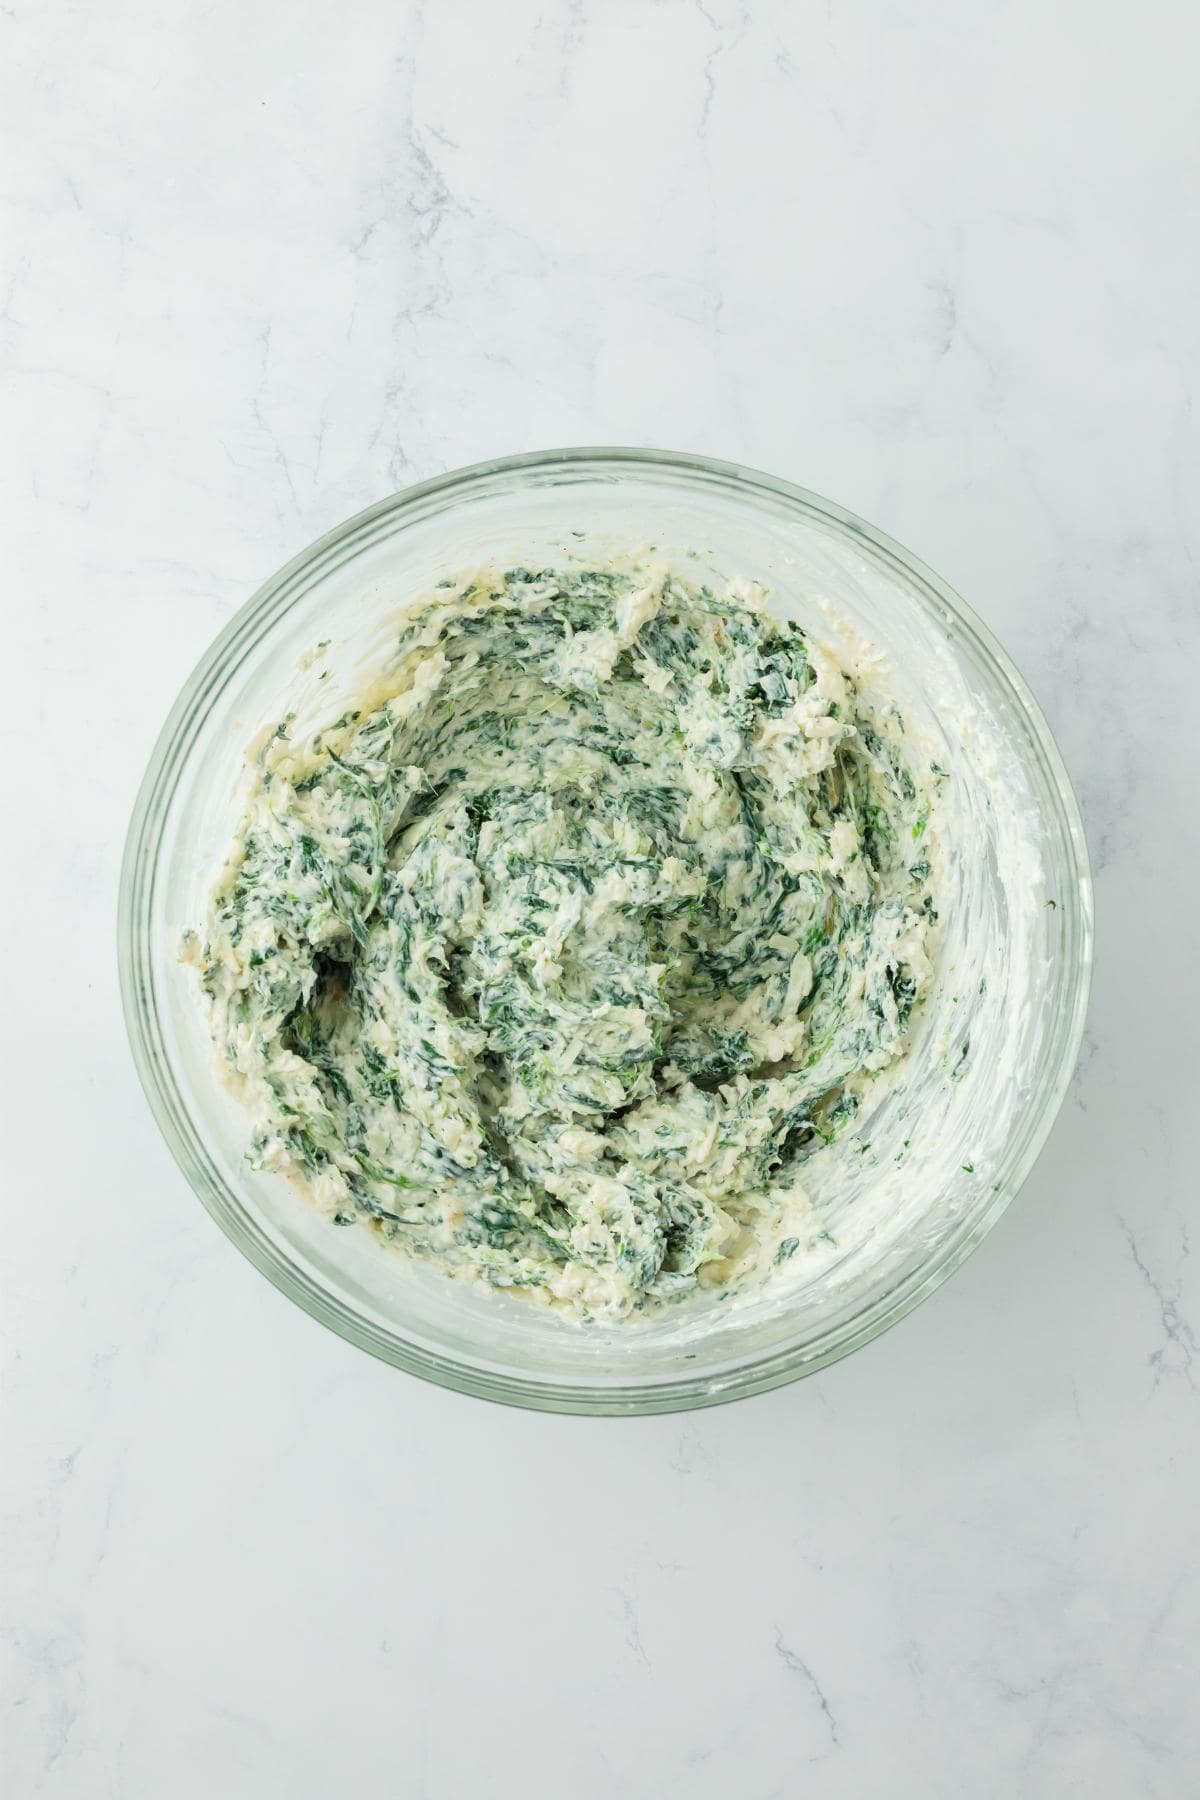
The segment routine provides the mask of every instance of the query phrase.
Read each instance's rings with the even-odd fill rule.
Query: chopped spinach
[[[248,818],[207,922],[193,943],[220,1053],[243,1083],[254,1114],[253,1158],[299,1174],[335,1224],[359,1222],[460,1274],[540,1295],[583,1316],[624,1314],[695,1291],[725,1292],[749,1264],[789,1261],[802,1239],[778,1234],[801,1168],[855,1117],[865,1081],[903,1052],[912,1016],[931,979],[932,865],[923,841],[934,805],[890,731],[823,647],[772,617],[744,583],[720,593],[659,571],[514,569],[439,587],[404,616],[378,695],[302,741],[289,713],[258,754]]]

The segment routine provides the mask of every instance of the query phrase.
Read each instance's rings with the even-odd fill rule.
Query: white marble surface
[[[1172,1800],[1198,1791],[1200,1299],[1187,1230],[1195,1205],[1195,801],[1200,323],[1198,13],[1183,0],[747,0],[369,0],[358,8],[269,0],[24,0],[3,9],[6,644],[5,1003],[4,1792],[15,1800],[466,1800],[765,1800],[810,1795],[846,1800]],[[743,458],[833,495],[911,544],[973,600],[1032,678],[1078,781],[1096,861],[1100,951],[1086,1051],[1068,1105],[1026,1191],[967,1269],[898,1331],[810,1383],[706,1415],[619,1423],[522,1416],[432,1390],[358,1354],[289,1306],[219,1236],[171,1162],[136,1086],[118,1014],[112,919],[120,844],[136,784],[169,701],[210,636],[262,577],[317,533],[398,484],[493,453],[577,441],[663,444]]]

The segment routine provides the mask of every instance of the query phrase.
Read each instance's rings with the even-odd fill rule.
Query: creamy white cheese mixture
[[[873,1075],[903,1054],[912,1010],[930,981],[934,905],[924,841],[937,776],[910,769],[900,714],[867,706],[839,661],[795,626],[773,620],[748,582],[713,591],[661,570],[516,570],[448,582],[401,617],[394,657],[363,704],[310,739],[294,743],[288,719],[256,754],[250,809],[192,954],[210,1002],[213,1039],[254,1113],[254,1162],[298,1174],[335,1224],[359,1223],[458,1274],[541,1295],[581,1317],[621,1317],[697,1289],[720,1293],[792,1254],[821,1227],[804,1213],[803,1169],[852,1117]]]

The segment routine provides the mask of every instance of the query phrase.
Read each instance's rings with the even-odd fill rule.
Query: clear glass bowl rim
[[[966,602],[920,559],[858,516],[809,490],[747,466],[694,454],[626,447],[572,447],[508,456],[456,469],[382,499],[317,539],[266,581],[222,629],[187,679],[160,733],[134,804],[123,857],[118,902],[118,963],[125,1021],[139,1080],[173,1156],[202,1203],[236,1246],[287,1296],[348,1341],[391,1364],[450,1389],[534,1410],[615,1415],[670,1412],[722,1403],[812,1374],[866,1344],[906,1316],[957,1270],[996,1222],[1029,1174],[1056,1117],[1076,1062],[1087,1010],[1093,950],[1093,911],[1089,861],[1079,808],[1057,745],[1032,693],[1006,652]],[[939,1244],[928,1262],[905,1272],[817,1341],[788,1346],[716,1380],[700,1372],[667,1383],[571,1386],[506,1374],[429,1351],[363,1317],[283,1254],[210,1159],[172,1073],[157,1016],[151,940],[159,838],[196,734],[216,694],[251,643],[257,642],[310,586],[317,571],[402,528],[406,515],[434,516],[474,491],[501,493],[572,471],[608,480],[657,474],[684,486],[732,489],[743,498],[761,493],[860,541],[874,558],[892,566],[920,601],[922,588],[949,617],[957,644],[1011,695],[1028,728],[1058,813],[1053,823],[1070,876],[1057,900],[1070,976],[1046,1058],[1050,1077],[1028,1109],[1012,1155],[985,1201]]]

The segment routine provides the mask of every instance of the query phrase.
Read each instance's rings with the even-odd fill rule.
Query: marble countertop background
[[[14,1800],[506,1800],[993,1800],[1179,1800],[1198,1791],[1200,1300],[1195,1252],[1197,769],[1200,293],[1200,14],[1184,0],[504,0],[370,0],[356,8],[277,0],[20,0],[2,9],[5,700],[4,1255],[3,1791]],[[524,1416],[436,1391],[356,1353],[283,1300],[222,1238],[175,1169],[137,1087],[119,1016],[113,937],[118,856],[136,785],[170,700],[217,628],[268,573],[319,532],[401,484],[495,453],[575,442],[653,444],[740,458],[830,494],[908,543],[972,600],[1033,682],[1077,781],[1097,872],[1098,960],[1088,1038],[1069,1101],[1027,1189],[965,1270],[899,1329],[811,1382],[708,1414],[624,1423]]]

